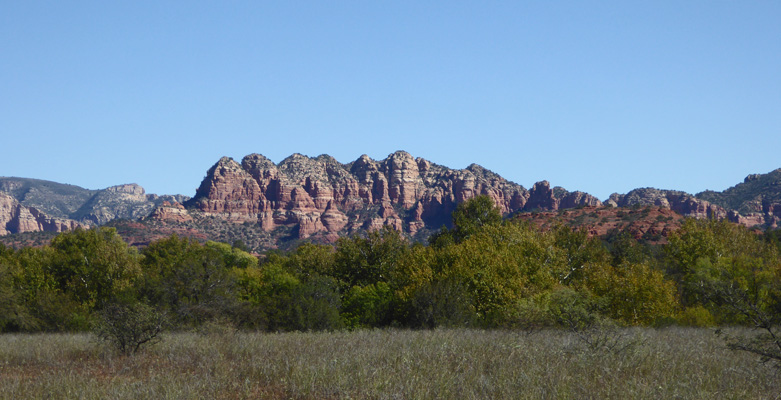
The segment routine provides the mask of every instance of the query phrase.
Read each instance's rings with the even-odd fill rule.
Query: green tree
[[[566,266],[559,276],[559,282],[566,285],[581,279],[585,269],[592,265],[609,263],[609,255],[602,245],[601,242],[589,236],[585,229],[573,229],[563,225],[558,225],[552,229],[553,243],[555,247],[561,251],[561,255]]]
[[[356,285],[351,287],[344,296],[342,307],[342,314],[347,326],[353,328],[359,328],[387,326],[391,324],[393,316],[393,308],[394,296],[392,291],[387,283],[380,281],[372,284],[360,286]]]
[[[144,279],[139,285],[139,293],[150,304],[169,312],[174,323],[181,325],[199,325],[206,321],[219,317],[229,316],[235,311],[236,295],[234,291],[235,275],[232,269],[252,268],[253,262],[245,257],[240,250],[214,243],[202,245],[192,240],[175,236],[151,243],[144,251],[141,263],[144,273]]]
[[[36,325],[32,317],[24,300],[24,294],[17,288],[16,283],[21,272],[16,264],[11,262],[0,255],[0,332],[28,330]]]
[[[435,234],[429,239],[429,243],[437,247],[443,247],[452,243],[459,243],[478,232],[485,226],[494,226],[502,223],[502,216],[500,211],[489,196],[485,195],[480,195],[465,201],[457,205],[451,216],[452,220],[453,229],[449,230],[445,227]]]
[[[729,347],[757,354],[765,361],[771,360],[781,366],[781,256],[776,246],[763,240],[756,234],[741,226],[723,221],[700,221],[688,220],[678,232],[669,238],[670,242],[667,251],[674,269],[680,274],[691,305],[701,304],[708,308],[719,323],[737,323],[749,325],[756,329],[757,334],[726,337]]]
[[[245,268],[259,265],[258,264],[258,259],[254,256],[241,248],[242,247],[233,246],[223,243],[211,241],[208,241],[203,245],[215,254],[213,255],[222,258],[222,263],[228,268]]]
[[[76,301],[89,309],[100,308],[111,299],[132,288],[134,282],[141,274],[137,252],[123,241],[114,228],[101,227],[89,229],[78,229],[74,231],[60,234],[53,239],[51,245],[54,251],[50,273],[61,291],[72,294]]]
[[[304,243],[296,248],[293,252],[289,254],[285,262],[287,269],[297,275],[302,277],[313,276],[334,276],[335,252],[333,246],[319,245],[311,243]]]
[[[627,231],[621,231],[610,237],[606,244],[612,258],[612,265],[619,265],[623,263],[645,264],[652,260],[647,247],[641,244]]]
[[[721,276],[725,279],[743,279],[749,282],[757,281],[758,277],[766,275],[778,265],[778,249],[764,241],[755,233],[742,226],[725,221],[709,221],[688,219],[677,232],[672,233],[668,239],[669,243],[665,248],[669,272],[680,284],[683,294],[683,301],[685,306],[705,305],[711,308],[711,312],[719,314],[718,323],[740,323],[740,314],[730,313],[730,308],[720,308],[711,300],[711,296],[703,289],[704,279],[709,276]],[[750,285],[741,283],[740,287],[749,289]]]
[[[521,301],[542,292],[548,291],[560,285],[559,281],[566,273],[567,267],[563,252],[555,246],[553,235],[536,231],[527,224],[517,223],[502,224],[486,226],[460,243],[439,250],[432,268],[436,280],[448,279],[458,283],[466,288],[480,322],[486,326],[505,325],[513,318]]]
[[[407,254],[409,250],[409,246],[407,242],[398,231],[386,226],[380,230],[369,232],[365,237],[355,236],[348,238],[340,238],[336,244],[336,252],[334,256],[334,276],[338,278],[347,289],[355,286],[366,286],[381,282],[387,283],[400,262]]]
[[[464,327],[476,324],[477,318],[472,297],[469,293],[468,289],[463,283],[450,279],[443,279],[430,282],[418,288],[411,300],[409,315],[407,319],[408,324],[414,327],[428,328],[445,327]]]
[[[253,267],[236,271],[238,278],[238,293],[241,300],[245,302],[246,312],[242,321],[245,325],[266,329],[271,331],[310,330],[328,330],[342,328],[342,322],[339,312],[341,301],[336,280],[331,277],[315,274],[298,277],[288,269],[288,257],[276,256],[271,261],[267,261],[259,268]]]
[[[679,306],[676,287],[674,282],[667,279],[661,271],[655,270],[646,264],[624,263],[618,266],[614,266],[606,263],[590,263],[585,270],[581,282],[577,286],[579,291],[591,294],[600,300],[605,306],[602,311],[603,315],[628,325],[651,325],[658,321],[676,316]]]
[[[14,276],[14,286],[25,304],[30,317],[23,330],[34,331],[51,331],[84,330],[88,328],[88,321],[91,308],[79,303],[73,294],[67,291],[67,288],[61,288],[52,270],[55,260],[56,253],[50,246],[40,248],[28,247],[21,249],[14,254],[12,262],[16,264]]]

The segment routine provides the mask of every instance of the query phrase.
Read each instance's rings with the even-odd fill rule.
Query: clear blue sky
[[[378,160],[399,149],[452,168],[463,168],[474,162],[528,188],[543,178],[569,190],[583,190],[604,199],[610,194],[648,186],[694,193],[707,189],[722,190],[741,181],[747,174],[768,172],[781,166],[781,1],[709,1],[279,1],[63,1],[3,1],[0,6],[0,175],[46,179],[95,189],[130,182],[141,184],[149,193],[193,195],[208,168],[224,155],[237,159],[258,152],[277,162],[296,152],[312,156],[327,153],[346,164],[365,153]]]

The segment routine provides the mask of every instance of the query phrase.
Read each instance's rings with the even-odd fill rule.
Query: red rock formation
[[[339,232],[347,225],[348,221],[348,217],[333,206],[331,201],[327,205],[325,210],[321,216],[322,223],[325,228],[330,232]]]
[[[255,221],[265,230],[270,231],[280,226],[295,226],[301,239],[320,232],[330,235],[350,233],[360,229],[378,229],[386,225],[414,234],[427,227],[436,229],[449,221],[449,216],[456,204],[480,195],[490,196],[501,211],[506,214],[524,209],[532,198],[534,207],[546,210],[557,210],[560,202],[569,205],[601,205],[600,201],[584,192],[569,193],[559,187],[552,191],[547,182],[538,183],[531,192],[475,164],[463,170],[453,170],[400,151],[379,162],[364,155],[350,164],[341,164],[331,157],[324,155],[314,158],[294,154],[276,165],[261,154],[252,154],[245,157],[240,164],[229,158],[223,158],[209,170],[194,198],[185,204],[188,208],[236,222]]]
[[[172,203],[165,201],[150,214],[149,218],[169,222],[188,222],[193,220],[192,216],[187,211],[181,204],[177,202]]]
[[[72,220],[64,219],[52,218],[34,208],[21,205],[17,200],[8,195],[0,193],[0,236],[14,233],[35,232],[43,231],[60,232],[72,230],[78,227],[83,227],[87,228],[88,226]]]
[[[218,214],[231,220],[242,221],[256,218],[261,206],[261,190],[257,181],[240,165],[230,158],[224,156],[217,164],[210,169],[197,192],[199,196],[199,209],[204,212]]]
[[[548,181],[542,181],[534,184],[530,192],[529,198],[524,208],[530,210],[557,210],[559,205],[559,200],[554,195],[554,193],[550,186]]]

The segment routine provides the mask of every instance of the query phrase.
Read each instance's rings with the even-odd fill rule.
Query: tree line
[[[729,222],[688,220],[660,246],[641,244],[625,231],[602,240],[564,226],[543,231],[521,221],[503,219],[488,197],[481,196],[460,204],[452,215],[452,228],[442,228],[426,244],[410,243],[397,231],[386,229],[340,239],[332,246],[305,243],[290,252],[268,251],[259,261],[239,244],[205,243],[175,236],[153,242],[141,250],[128,246],[113,228],[102,227],[59,234],[48,246],[15,250],[0,245],[0,332],[54,332],[91,330],[97,321],[131,313],[135,319],[150,320],[167,329],[189,329],[214,321],[245,329],[274,331],[347,329],[379,327],[431,328],[445,326],[530,329],[549,326],[575,327],[600,321],[623,326],[660,326],[674,324],[697,326],[750,325],[775,335],[781,309],[781,257],[777,233],[759,234]]]

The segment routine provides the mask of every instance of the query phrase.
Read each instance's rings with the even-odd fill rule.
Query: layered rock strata
[[[182,204],[177,202],[171,203],[165,200],[161,205],[154,210],[149,216],[149,218],[157,220],[162,220],[170,222],[178,222],[180,223],[189,222],[193,220],[192,216],[187,211]]]
[[[602,203],[593,196],[579,192],[570,193],[560,188],[551,189],[548,181],[538,182],[531,191],[475,164],[461,170],[450,169],[399,150],[378,162],[365,155],[350,163],[342,164],[326,154],[313,158],[295,154],[276,164],[260,154],[247,155],[240,163],[225,156],[210,169],[193,198],[185,206],[203,213],[238,222],[255,222],[268,232],[282,226],[294,226],[299,238],[305,238],[319,232],[334,237],[340,232],[348,233],[364,229],[370,230],[390,226],[413,235],[425,228],[438,228],[449,221],[449,216],[457,204],[479,195],[488,195],[504,215],[523,210],[556,210],[561,207],[598,206]]]

